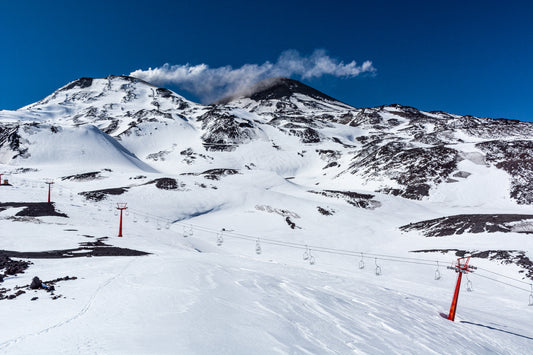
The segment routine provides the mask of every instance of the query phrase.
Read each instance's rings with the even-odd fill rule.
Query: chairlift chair
[[[434,279],[436,280],[440,280],[441,276],[441,274],[439,270],[439,263],[437,260],[437,269],[435,270],[435,274]]]
[[[316,261],[315,257],[311,255],[309,259],[309,263],[310,265],[314,265],[316,262]]]
[[[224,241],[223,237],[223,233],[221,232],[217,234],[217,243],[216,241],[217,246],[222,246],[222,245]]]
[[[473,291],[472,284],[471,280],[469,280],[468,275],[465,275],[467,279],[467,290],[468,292],[472,292]]]
[[[382,274],[382,270],[380,266],[377,263],[377,258],[375,258],[375,263],[376,267],[375,272],[376,276],[380,276]]]
[[[308,247],[306,244],[306,249],[303,254],[303,256],[302,256],[304,261],[307,261],[308,260],[310,256],[310,252]]]
[[[186,237],[191,237],[193,235],[193,231],[192,226],[188,227],[187,226],[183,226],[183,237],[188,238]]]

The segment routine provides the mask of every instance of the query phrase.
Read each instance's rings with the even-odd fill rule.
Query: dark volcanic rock
[[[299,137],[302,143],[317,143],[321,141],[320,138],[320,134],[315,130],[311,128],[307,127],[308,128],[298,129],[290,129],[290,133],[295,136]]]
[[[225,111],[214,108],[198,118],[202,123],[202,129],[206,131],[202,136],[206,150],[217,151],[233,151],[237,145],[249,142],[257,137],[254,124],[252,121],[245,120]]]
[[[483,233],[506,232],[533,233],[533,215],[505,214],[464,214],[462,215],[448,216],[435,219],[408,224],[400,227],[400,230],[407,232],[412,231],[420,231],[425,237],[440,237],[466,233]]]
[[[115,188],[105,189],[82,192],[78,193],[83,196],[88,200],[91,200],[97,202],[102,200],[106,198],[106,195],[120,195],[126,192],[129,188],[130,187],[118,187],[120,188]]]
[[[5,275],[16,275],[20,273],[24,273],[24,271],[28,268],[31,263],[30,261],[13,260],[4,252],[0,251],[0,269],[5,269]],[[3,281],[3,276],[0,281]]]
[[[150,254],[145,252],[131,249],[111,246],[102,246],[85,246],[73,249],[56,250],[32,252],[21,252],[5,250],[0,250],[0,255],[4,255],[8,257],[35,259],[53,259],[72,258],[92,256],[140,256]]]
[[[370,179],[375,178],[386,177],[396,181],[404,188],[382,188],[383,192],[390,193],[404,197],[417,200],[429,195],[430,186],[444,182],[457,167],[458,154],[456,150],[442,146],[408,148],[407,144],[402,142],[392,142],[382,145],[371,142],[364,149],[354,156],[349,169],[353,174],[357,173]]]
[[[335,211],[331,210],[317,206],[317,209],[320,214],[327,216],[333,215],[334,212]]]
[[[73,89],[77,87],[81,89],[82,88],[86,88],[91,86],[93,81],[93,78],[87,77],[83,77],[81,78],[76,80],[67,85],[60,90],[63,91]]]
[[[380,202],[374,199],[373,201],[374,195],[366,194],[362,194],[350,191],[342,191],[330,190],[316,191],[310,190],[308,192],[334,198],[341,198],[351,205],[356,207],[368,209],[374,209],[381,206]]]
[[[19,157],[25,158],[29,156],[28,153],[28,149],[22,147],[22,139],[19,133],[20,124],[0,124],[0,148],[7,147],[13,152],[13,159]]]
[[[295,94],[302,94],[316,99],[320,99],[330,101],[339,101],[321,92],[298,81],[292,79],[280,77],[270,78],[261,81],[252,86],[245,92],[236,97],[247,97],[257,101],[280,99],[287,98]],[[235,96],[222,99],[217,102],[217,104],[226,104],[235,98]]]
[[[148,183],[148,184],[153,183],[155,183],[157,188],[165,190],[173,190],[178,189],[178,183],[176,179],[170,178],[159,178]]]
[[[69,217],[65,214],[60,212],[55,211],[55,204],[53,203],[41,202],[43,203],[29,202],[4,202],[0,204],[0,211],[10,207],[14,208],[19,207],[26,207],[21,211],[19,211],[15,216],[37,217],[48,216]]]
[[[203,175],[206,179],[213,180],[218,180],[222,177],[228,176],[231,175],[239,174],[239,171],[235,169],[219,168],[215,169],[210,169],[205,171],[201,173],[185,173],[181,175],[196,175],[194,176]]]
[[[95,171],[97,172],[90,172],[73,175],[67,176],[61,178],[62,181],[68,180],[81,181],[88,181],[97,179],[101,177],[101,172],[99,171]]]

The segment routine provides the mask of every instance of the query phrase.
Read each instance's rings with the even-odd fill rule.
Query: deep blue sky
[[[358,108],[398,103],[423,109],[490,117],[504,117],[533,122],[533,69],[533,1],[293,1],[133,1],[94,0],[88,1],[0,1],[0,109],[15,109],[43,98],[68,82],[83,76],[102,77],[112,74],[127,74],[135,70],[170,64],[207,64],[211,67],[229,65],[236,67],[249,63],[274,62],[284,50],[295,49],[302,55],[309,55],[316,49],[325,49],[330,56],[345,62],[371,60],[377,71],[375,76],[366,75],[345,79],[327,76],[303,82]],[[176,90],[183,96],[194,99],[190,94]]]

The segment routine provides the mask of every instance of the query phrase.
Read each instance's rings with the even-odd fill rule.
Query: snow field
[[[104,243],[153,253],[143,257],[101,257],[35,261],[26,273],[5,281],[3,287],[26,284],[36,275],[44,280],[69,275],[79,279],[58,283],[56,292],[66,297],[53,301],[41,292],[37,301],[31,302],[32,292],[0,305],[11,323],[0,339],[0,350],[6,353],[219,353],[223,354],[270,353],[495,353],[526,354],[531,347],[533,335],[529,326],[532,310],[527,304],[527,293],[470,274],[474,292],[466,292],[466,278],[463,282],[456,322],[449,322],[438,314],[448,311],[457,275],[440,264],[441,280],[434,280],[436,265],[418,265],[377,258],[383,275],[375,276],[375,258],[364,255],[365,269],[359,269],[360,256],[330,254],[310,249],[317,262],[312,266],[302,257],[305,250],[261,242],[261,237],[294,243],[433,260],[454,261],[453,255],[413,254],[407,251],[421,248],[488,246],[516,238],[516,246],[528,249],[522,235],[468,235],[445,238],[425,238],[414,233],[401,234],[394,227],[412,220],[440,216],[448,211],[436,202],[422,203],[376,194],[382,205],[379,216],[373,211],[354,208],[343,201],[307,193],[307,188],[268,173],[253,172],[253,178],[246,174],[223,177],[224,181],[210,181],[194,176],[177,177],[189,191],[162,191],[151,185],[140,185],[159,175],[148,173],[145,179],[131,180],[129,174],[110,173],[102,179],[82,182],[56,180],[52,193],[57,209],[68,214],[70,218],[42,217],[39,225],[1,219],[2,248],[10,250],[44,250],[77,247],[78,243],[91,240],[83,235],[110,236]],[[4,201],[43,201],[47,189],[15,186],[1,191]],[[122,195],[109,197],[103,202],[85,202],[76,192],[129,185],[130,189]],[[108,208],[114,202],[127,202],[131,212],[124,219],[124,238],[115,238],[119,220]],[[517,268],[476,259],[472,264],[516,277]],[[232,239],[231,232],[259,237],[263,253],[255,254],[255,240]],[[300,229],[290,230],[282,211],[287,211]],[[316,205],[336,210],[332,216],[323,216],[316,211]],[[224,228],[228,231],[221,246],[216,245],[217,232]],[[192,237],[183,238],[183,225],[194,224]],[[28,180],[40,175],[54,176],[54,171],[24,174]],[[195,182],[202,181],[217,188],[198,188]],[[0,213],[3,219],[17,210],[10,209]],[[22,178],[13,174],[14,183]],[[137,211],[137,223],[132,222]]]

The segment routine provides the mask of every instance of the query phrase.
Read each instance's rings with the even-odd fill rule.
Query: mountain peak
[[[243,98],[249,98],[256,101],[282,99],[290,97],[295,94],[302,94],[317,99],[332,101],[339,101],[315,89],[296,80],[284,77],[274,77],[265,79],[253,85],[247,89],[234,95],[226,97],[216,102],[218,104],[225,104],[236,99]]]
[[[74,89],[76,88],[81,89],[93,86],[92,85],[94,80],[103,80],[99,79],[90,77],[82,77],[71,82],[66,85],[57,91],[64,91]],[[115,80],[121,80],[130,82],[135,83],[139,82],[151,86],[155,86],[141,79],[129,76],[123,75],[109,75],[103,79],[110,81]]]

